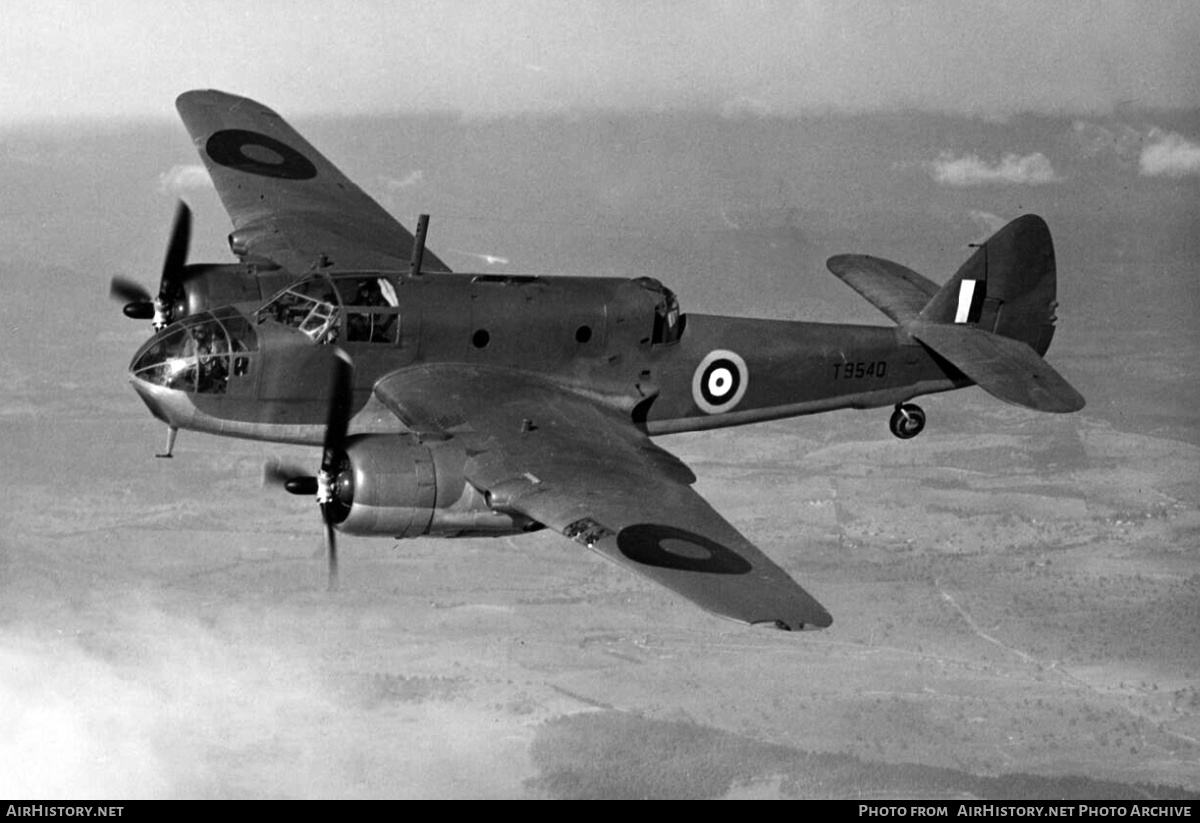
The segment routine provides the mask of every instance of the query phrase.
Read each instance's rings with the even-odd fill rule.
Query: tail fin
[[[1049,412],[1070,412],[1084,408],[1084,398],[1042,358],[1052,341],[1056,319],[1056,262],[1050,232],[1043,218],[1028,214],[1009,223],[981,245],[942,288],[900,264],[863,255],[839,255],[826,262],[832,272],[874,304],[911,335],[993,396],[1021,406]]]
[[[1040,216],[1025,215],[1009,223],[981,245],[919,313],[919,322],[927,324],[959,324],[1024,342],[1041,356],[1046,352],[1053,337],[1056,319],[1056,264],[1052,240],[1047,224]]]
[[[1042,358],[1052,340],[1056,319],[1056,267],[1052,241],[1046,222],[1036,215],[1027,215],[1010,222],[979,247],[951,279],[933,296],[914,322],[906,326],[911,334],[992,395],[1011,403],[1047,412],[1071,412],[1084,408],[1084,398]]]

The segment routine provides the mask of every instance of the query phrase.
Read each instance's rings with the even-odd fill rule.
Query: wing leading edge
[[[376,395],[409,426],[418,430],[446,432],[468,440],[471,456],[466,468],[469,482],[488,493],[494,506],[519,512],[679,594],[712,613],[741,622],[790,629],[825,627],[833,621],[827,611],[786,573],[727,522],[690,485],[696,478],[682,462],[657,446],[618,413],[556,385],[519,372],[477,367],[427,365],[399,371],[377,383]],[[440,417],[432,407],[452,404],[454,414]]]
[[[415,237],[330,162],[270,108],[249,99],[214,90],[187,91],[177,99],[177,108],[234,225],[233,244],[238,255],[265,259],[299,275],[321,259],[342,268],[407,268]],[[426,250],[423,259],[423,271],[450,271],[443,262]]]

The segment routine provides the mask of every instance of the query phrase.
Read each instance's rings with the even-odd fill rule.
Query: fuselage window
[[[239,314],[232,317],[222,318],[229,341],[229,347],[231,355],[231,365],[230,376],[235,377],[241,377],[248,374],[250,365],[248,341],[254,341],[254,333],[247,319]]]
[[[371,277],[342,282],[342,294],[352,293],[346,286],[353,286],[352,297],[346,303],[346,339],[351,342],[395,343],[399,329],[398,300],[394,286],[384,277]],[[369,310],[378,307],[378,312]]]
[[[313,277],[293,286],[257,312],[259,322],[268,319],[299,329],[316,342],[323,343],[333,342],[338,312],[338,296],[331,283],[325,279]]]
[[[653,345],[669,345],[677,342],[680,338],[683,328],[683,320],[676,295],[668,289],[663,288],[663,298],[656,308],[652,341]]]

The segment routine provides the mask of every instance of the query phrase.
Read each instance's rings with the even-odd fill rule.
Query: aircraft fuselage
[[[421,363],[469,363],[533,374],[622,411],[652,435],[723,427],[838,409],[892,406],[915,396],[970,385],[970,381],[898,327],[828,324],[681,313],[674,294],[653,279],[550,277],[331,271],[311,274],[263,305],[247,304],[189,316],[158,333],[137,352],[131,366],[134,385],[155,414],[173,427],[268,441],[321,444],[330,389],[325,384],[336,345],[355,362],[354,433],[400,431],[400,423],[371,394],[376,380],[401,368]]]

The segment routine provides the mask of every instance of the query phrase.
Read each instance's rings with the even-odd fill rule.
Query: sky
[[[189,88],[218,88],[267,101],[291,116],[446,111],[482,116],[581,109],[706,109],[734,116],[840,111],[917,110],[1000,118],[1023,112],[1102,116],[1127,108],[1184,109],[1200,107],[1200,3],[1140,0],[864,2],[824,0],[773,2],[549,0],[395,2],[387,0],[6,0],[0,39],[0,127],[86,118],[174,118],[173,98]]]

